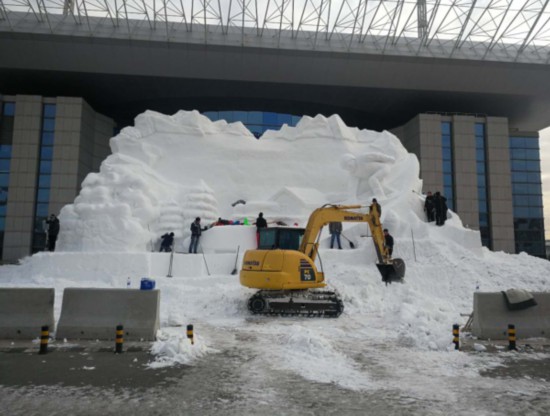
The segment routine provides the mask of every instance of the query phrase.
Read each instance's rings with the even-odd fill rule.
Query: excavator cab
[[[273,227],[271,228],[260,228],[259,243],[258,249],[263,250],[272,250],[276,249],[289,250],[298,250],[300,246],[305,230],[304,228]]]

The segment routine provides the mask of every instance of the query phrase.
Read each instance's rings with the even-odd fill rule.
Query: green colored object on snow
[[[244,225],[250,225],[247,218],[245,218],[243,222]]]

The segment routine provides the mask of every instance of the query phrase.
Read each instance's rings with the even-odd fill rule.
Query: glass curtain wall
[[[454,173],[453,158],[452,135],[452,122],[441,122],[441,139],[442,153],[443,175],[443,181],[444,185],[443,194],[447,199],[447,205],[449,209],[454,210],[455,206],[454,180],[453,171]]]
[[[0,113],[0,259],[3,259],[3,249],[6,219],[7,206],[9,187],[9,180],[12,149],[13,131],[15,111],[15,103],[11,102],[4,102],[0,109],[2,110]]]
[[[290,126],[296,126],[301,117],[288,114],[283,114],[270,112],[248,111],[209,111],[202,114],[206,116],[212,121],[225,120],[230,123],[240,121],[258,138],[267,130],[279,130],[284,123]]]
[[[42,123],[38,172],[35,211],[32,252],[35,253],[46,249],[46,227],[45,221],[49,213],[49,204],[52,164],[55,126],[56,104],[43,104]]]
[[[537,137],[510,137],[510,154],[512,174],[512,185],[514,218],[515,246],[517,254],[523,251],[535,256],[545,257],[544,222],[540,164],[539,142]]]
[[[475,123],[475,136],[476,154],[477,176],[478,201],[479,221],[479,227],[482,245],[492,249],[492,240],[490,230],[490,212],[488,203],[487,169],[485,123]]]

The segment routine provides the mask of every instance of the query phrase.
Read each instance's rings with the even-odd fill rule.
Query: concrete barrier
[[[116,334],[116,325],[124,325],[124,340],[155,340],[156,334],[159,327],[159,314],[160,294],[159,290],[115,289],[78,288],[66,288],[63,294],[62,309],[55,338],[115,340]]]
[[[54,288],[0,288],[0,339],[32,339],[40,336],[42,326],[48,325],[52,332],[54,329]]]
[[[515,324],[516,339],[536,338],[541,337],[550,338],[550,293],[546,292],[533,292],[532,294],[538,305],[521,310],[509,310],[503,295],[501,292],[482,293],[478,292],[474,294],[474,313],[472,325],[472,334],[480,339],[485,339],[504,340],[508,339],[507,332],[508,324]]]

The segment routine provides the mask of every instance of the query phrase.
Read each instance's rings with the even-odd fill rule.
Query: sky
[[[539,132],[540,136],[540,148],[542,181],[545,227],[546,239],[550,241],[550,127]]]
[[[179,364],[197,365],[210,355],[225,351],[250,356],[239,383],[257,374],[259,380],[275,376],[281,371],[308,380],[354,391],[385,391],[445,406],[482,388],[506,397],[519,388],[508,379],[487,381],[481,372],[499,365],[511,356],[503,354],[460,354],[453,349],[451,331],[453,323],[464,324],[472,310],[474,291],[497,292],[514,287],[536,292],[550,290],[550,262],[523,254],[494,253],[481,246],[479,232],[465,228],[458,216],[450,211],[444,227],[425,222],[418,161],[393,135],[347,127],[338,116],[303,118],[295,128],[285,127],[258,140],[240,123],[212,122],[197,112],[181,112],[168,116],[149,111],[137,117],[135,126],[123,129],[111,142],[113,152],[102,164],[100,172],[89,174],[73,204],[66,205],[60,213],[61,231],[55,253],[42,252],[21,260],[21,265],[0,265],[0,287],[53,287],[55,291],[55,318],[59,319],[65,287],[126,289],[129,277],[132,289],[138,289],[141,277],[153,278],[160,293],[160,329],[151,351],[155,357],[148,365],[155,368]],[[255,248],[255,226],[243,225],[214,226],[203,231],[197,255],[187,253],[190,222],[199,215],[205,227],[220,216],[236,221],[253,220],[261,209],[271,226],[276,221],[305,226],[310,212],[321,204],[354,202],[366,206],[375,195],[382,206],[382,224],[395,236],[394,256],[406,263],[405,282],[384,286],[376,266],[376,253],[366,223],[344,223],[344,235],[354,243],[354,248],[344,239],[344,250],[330,250],[327,231],[322,232],[316,267],[322,269],[329,289],[337,291],[345,307],[338,319],[316,319],[250,316],[246,302],[256,291],[241,285],[232,268],[241,266],[245,250]],[[158,253],[160,235],[172,229],[176,235],[176,251],[170,268],[170,253]],[[521,390],[527,398],[548,391],[546,380],[521,379]],[[191,347],[182,328],[193,322],[197,341]],[[261,390],[262,401],[271,393],[256,387],[242,390],[245,396]],[[475,414],[475,406],[463,414]],[[231,204],[242,199],[246,204]]]

